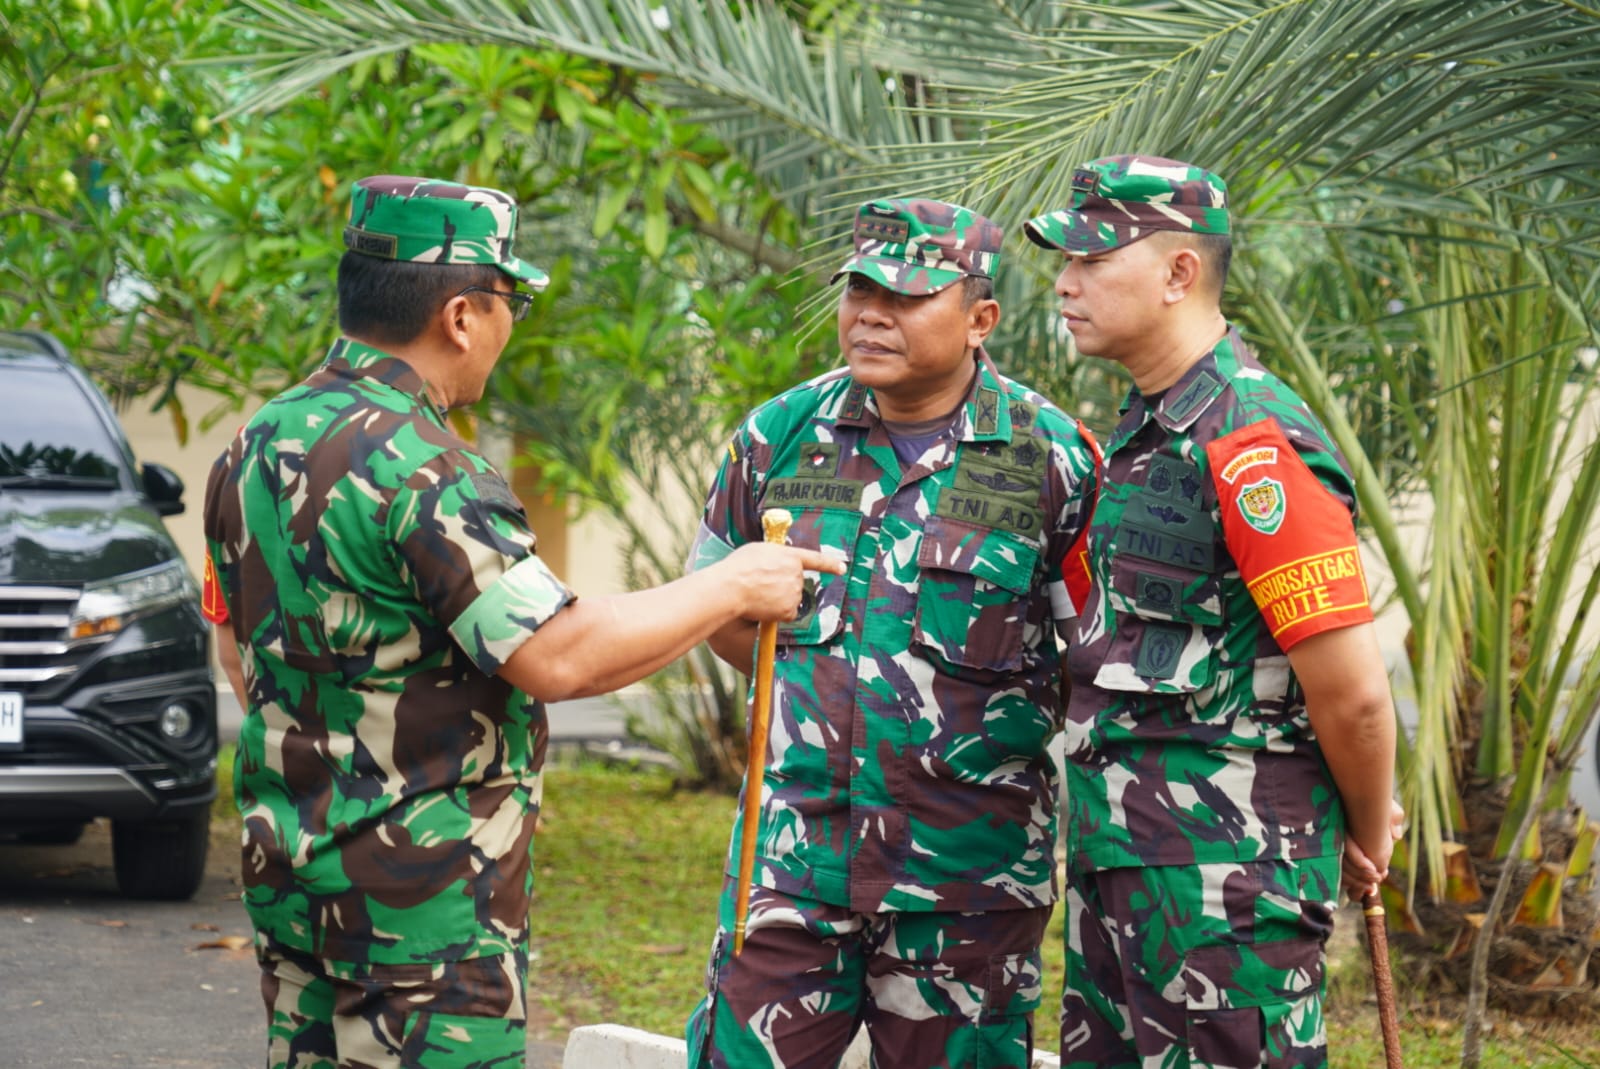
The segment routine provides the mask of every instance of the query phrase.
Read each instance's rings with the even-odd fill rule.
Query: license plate
[[[13,749],[22,747],[24,740],[23,728],[24,714],[24,702],[22,694],[13,692],[0,692],[0,749]]]

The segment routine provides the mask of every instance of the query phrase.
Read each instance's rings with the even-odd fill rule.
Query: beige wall
[[[150,399],[140,399],[118,414],[138,462],[159,462],[175,471],[184,482],[184,513],[166,518],[166,524],[197,582],[202,574],[204,547],[201,515],[207,474],[212,463],[221,453],[247,418],[248,412],[226,414],[210,431],[199,428],[200,418],[219,404],[216,395],[201,391],[180,389],[178,396],[189,419],[188,442],[181,444],[169,411],[150,412]]]

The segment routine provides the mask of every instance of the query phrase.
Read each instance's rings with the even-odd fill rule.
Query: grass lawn
[[[699,999],[735,802],[727,796],[672,791],[664,773],[587,764],[553,764],[546,776],[544,825],[535,841],[535,897],[530,1000],[539,1011],[531,1027],[544,1038],[559,1039],[574,1026],[611,1022],[676,1036]],[[1348,929],[1359,923],[1359,913],[1348,910],[1340,914],[1341,933],[1333,944],[1328,1009],[1332,1069],[1364,1069],[1384,1063],[1364,951]],[[1496,1018],[1483,1063],[1495,1069],[1553,1069],[1600,1065],[1600,1032]],[[1461,1026],[1454,1009],[1413,1001],[1402,1013],[1402,1035],[1407,1069],[1438,1069],[1459,1064]],[[1045,1000],[1036,1020],[1036,1045],[1053,1052],[1059,1036],[1055,1013],[1062,973],[1062,928],[1058,912],[1045,939]]]

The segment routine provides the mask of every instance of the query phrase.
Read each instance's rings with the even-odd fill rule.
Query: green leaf
[[[624,185],[609,187],[602,196],[594,216],[593,232],[596,237],[603,237],[610,233],[618,217],[632,194],[632,187]]]
[[[705,222],[715,222],[718,217],[716,206],[710,197],[694,184],[687,182],[680,184],[679,190],[685,201],[698,218]]]

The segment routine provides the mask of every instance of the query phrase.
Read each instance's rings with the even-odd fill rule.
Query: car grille
[[[87,646],[68,642],[68,627],[80,593],[75,588],[0,585],[0,690],[20,692],[26,695],[50,689],[55,682],[73,673],[89,651]]]

